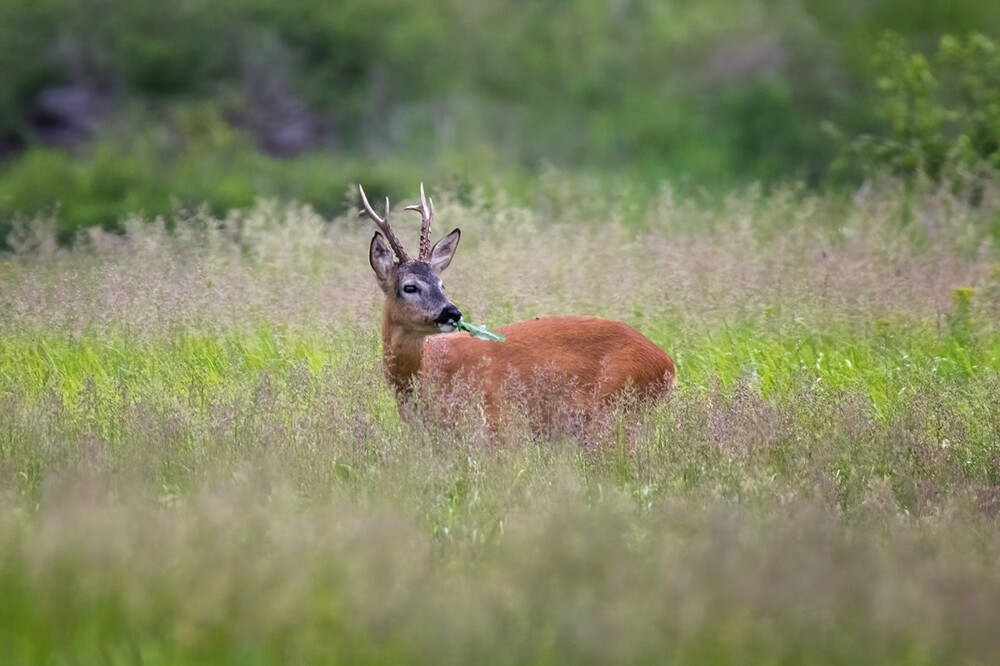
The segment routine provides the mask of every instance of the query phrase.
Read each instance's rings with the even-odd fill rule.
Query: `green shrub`
[[[855,159],[867,173],[888,171],[907,179],[926,178],[935,184],[944,183],[958,191],[968,191],[973,200],[978,198],[980,181],[1000,169],[1000,45],[984,35],[975,33],[965,37],[944,36],[935,53],[928,56],[912,50],[902,37],[889,32],[878,42],[876,58],[876,111],[881,123],[880,131],[851,137],[839,135],[848,159]]]
[[[665,179],[718,189],[759,181],[768,186],[792,178],[818,185],[835,150],[819,123],[832,120],[848,138],[882,124],[857,143],[864,168],[888,168],[911,177],[924,169],[935,178],[974,180],[995,153],[997,88],[992,41],[982,36],[946,42],[934,58],[914,59],[907,44],[925,45],[945,32],[998,34],[1000,10],[978,0],[914,3],[903,0],[874,0],[863,5],[805,0],[662,2],[655,0],[528,3],[514,11],[502,0],[468,2],[427,0],[194,0],[166,5],[159,1],[83,2],[76,0],[0,0],[0,160],[0,222],[18,213],[33,216],[58,205],[65,233],[90,225],[114,226],[120,217],[139,210],[150,216],[169,212],[174,200],[185,206],[206,203],[213,209],[248,205],[258,196],[304,199],[331,213],[339,209],[345,185],[363,177],[395,194],[420,179],[444,181],[452,186],[532,183],[548,169],[572,170],[600,179],[625,179],[653,190]],[[48,151],[34,111],[40,93],[67,84],[88,92],[100,108],[91,145],[75,145],[71,154]],[[307,156],[281,163],[261,154],[272,129],[307,118],[309,137],[292,150],[309,149]],[[889,26],[907,41],[884,40],[878,67],[887,82],[874,106],[859,83],[869,71],[872,43]]]

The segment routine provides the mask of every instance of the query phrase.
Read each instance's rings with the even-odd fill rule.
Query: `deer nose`
[[[435,320],[435,323],[444,325],[447,324],[454,324],[461,320],[462,316],[462,312],[458,308],[453,305],[448,305],[443,309]]]

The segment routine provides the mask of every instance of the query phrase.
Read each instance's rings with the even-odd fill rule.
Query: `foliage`
[[[974,33],[962,38],[949,35],[942,38],[936,52],[929,57],[910,50],[905,39],[889,32],[879,41],[875,62],[877,70],[877,94],[876,109],[885,129],[886,134],[863,134],[847,142],[847,148],[868,172],[887,171],[909,179],[924,177],[935,183],[946,183],[956,189],[973,189],[973,196],[978,197],[978,181],[1000,170],[1000,45],[983,34]]]
[[[824,177],[835,148],[818,123],[833,120],[849,137],[876,123],[860,82],[869,73],[871,44],[888,27],[923,44],[945,32],[997,34],[1000,14],[991,4],[972,0],[919,3],[883,0],[860,4],[788,0],[670,2],[652,0],[521,3],[515,11],[504,1],[298,0],[191,0],[167,5],[156,0],[0,0],[0,160],[0,219],[36,215],[57,205],[66,237],[87,226],[114,227],[134,211],[170,216],[173,196],[184,206],[206,203],[213,211],[250,204],[257,195],[306,200],[334,213],[345,185],[376,174],[391,191],[416,178],[455,182],[498,179],[508,189],[553,167],[644,183],[654,189],[665,179],[721,189],[737,184],[801,179],[816,186]],[[40,113],[41,96],[59,90],[78,93],[88,100],[84,119]],[[239,137],[217,156],[218,136],[178,129],[193,106]],[[91,141],[66,148],[55,129],[72,122]],[[987,87],[964,86],[981,97],[968,102],[988,114]],[[969,150],[983,155],[983,138],[969,128]],[[972,45],[961,39],[958,60]]]
[[[110,135],[91,143],[74,158],[55,148],[33,148],[0,175],[0,245],[25,211],[43,211],[56,219],[62,243],[74,239],[80,231],[95,227],[120,231],[130,215],[169,218],[174,211],[205,208],[219,216],[232,209],[251,207],[259,197],[308,202],[330,216],[344,211],[347,188],[360,180],[372,184],[372,190],[397,195],[429,175],[413,163],[364,164],[350,158],[332,161],[321,155],[306,156],[287,163],[257,151],[250,136],[226,124],[212,104],[179,105],[171,115],[170,130],[127,127],[125,139]]]

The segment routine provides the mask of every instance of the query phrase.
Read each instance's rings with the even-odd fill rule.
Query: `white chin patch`
[[[439,324],[438,327],[440,332],[444,333],[448,333],[452,332],[456,330],[456,326],[453,324]]]

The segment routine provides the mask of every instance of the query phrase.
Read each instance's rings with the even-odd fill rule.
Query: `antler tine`
[[[362,201],[363,208],[360,212],[361,215],[367,215],[385,236],[390,245],[400,262],[405,262],[410,260],[399,240],[394,233],[389,225],[388,220],[390,204],[386,196],[385,219],[376,214],[368,200],[362,186],[359,183],[359,190]]]
[[[412,210],[420,213],[422,218],[419,252],[419,261],[429,261],[431,257],[431,225],[434,212],[433,203],[432,199],[426,197],[423,183],[420,184],[420,204],[407,206],[404,210]]]

